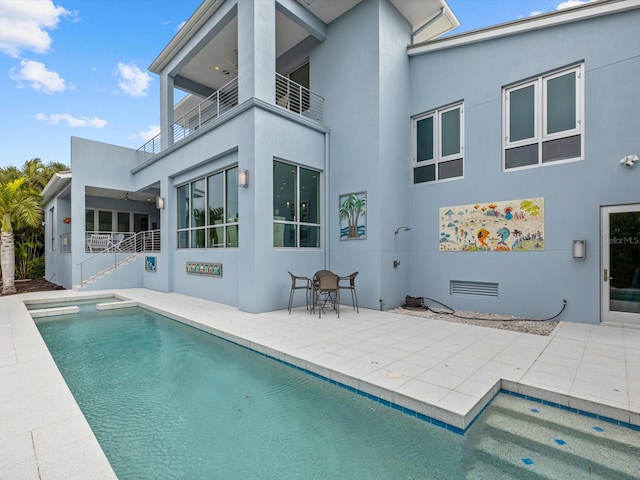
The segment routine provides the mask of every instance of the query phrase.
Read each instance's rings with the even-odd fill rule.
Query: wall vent
[[[466,281],[450,280],[450,294],[454,295],[477,296],[479,297],[498,298],[498,289],[499,283],[479,282]]]

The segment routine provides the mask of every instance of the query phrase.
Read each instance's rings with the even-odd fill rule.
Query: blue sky
[[[76,136],[132,148],[140,147],[157,132],[159,123],[159,83],[157,75],[148,72],[148,67],[181,26],[200,4],[202,0],[0,0],[0,167],[11,165],[20,167],[27,159],[40,158],[46,163],[55,161],[70,165],[70,137]],[[587,0],[447,0],[462,25],[454,33],[480,28],[579,3]]]

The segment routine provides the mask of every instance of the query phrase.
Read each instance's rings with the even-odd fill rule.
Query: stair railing
[[[79,263],[80,270],[81,286],[86,286],[86,284],[115,269],[141,253],[160,252],[160,230],[141,231],[133,235],[126,237],[121,241],[115,244],[111,243],[103,250],[92,255]]]

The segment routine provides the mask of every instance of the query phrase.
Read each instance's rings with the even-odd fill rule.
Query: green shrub
[[[28,275],[30,279],[36,279],[43,278],[45,274],[45,256],[40,256],[34,258],[29,261],[29,271]]]

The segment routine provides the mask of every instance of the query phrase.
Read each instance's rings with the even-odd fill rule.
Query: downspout
[[[326,186],[325,190],[324,207],[324,226],[325,224],[324,233],[324,259],[325,269],[330,270],[329,241],[330,236],[329,227],[330,224],[329,219],[329,207],[331,195],[330,194],[329,167],[329,132],[325,132],[325,137],[324,171],[324,181]]]
[[[411,45],[414,45],[416,35],[417,35],[443,16],[444,16],[445,12],[445,6],[441,7],[440,12],[426,22],[412,33]]]

